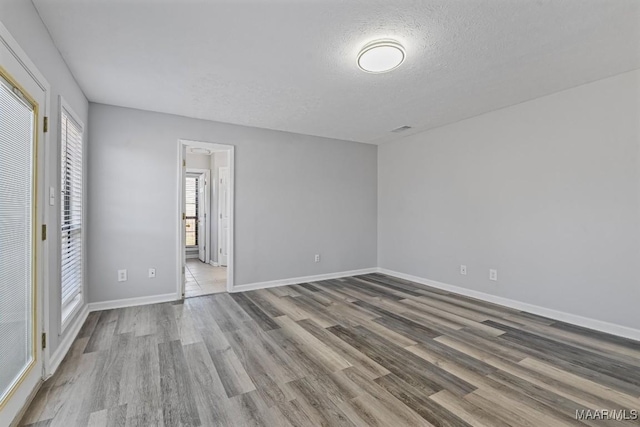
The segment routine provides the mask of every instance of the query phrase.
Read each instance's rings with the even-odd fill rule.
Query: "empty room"
[[[640,425],[640,3],[636,0],[272,0],[0,0],[0,427],[225,426],[451,426],[508,427]]]

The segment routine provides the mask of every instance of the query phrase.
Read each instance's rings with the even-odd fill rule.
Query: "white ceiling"
[[[90,101],[238,124],[371,143],[383,142],[640,67],[640,2],[636,0],[442,0],[438,1],[370,0],[33,0],[59,49]],[[366,74],[356,67],[356,55],[365,42],[388,36],[404,43],[408,58],[401,67],[387,74]],[[414,129],[398,135],[389,130],[408,124]]]

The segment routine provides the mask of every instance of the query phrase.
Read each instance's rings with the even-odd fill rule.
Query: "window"
[[[185,205],[186,219],[185,223],[186,231],[186,246],[198,246],[198,178],[195,176],[187,176],[185,186],[185,199],[186,207]]]
[[[63,326],[75,309],[81,305],[83,276],[83,126],[74,116],[68,107],[62,103],[61,114],[61,230],[61,294]]]

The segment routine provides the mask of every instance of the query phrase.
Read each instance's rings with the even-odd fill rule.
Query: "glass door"
[[[4,28],[0,28],[0,66],[0,427],[12,422],[42,379],[43,373],[43,354],[40,340],[43,329],[42,303],[43,253],[42,227],[44,216],[43,203],[39,202],[44,186],[44,155],[39,142],[43,137],[43,119],[40,113],[46,104],[46,91],[27,68],[24,61],[19,60],[15,50],[7,47],[12,43]]]

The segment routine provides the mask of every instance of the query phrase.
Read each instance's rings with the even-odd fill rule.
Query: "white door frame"
[[[210,222],[210,213],[211,187],[211,171],[208,169],[186,168],[186,174],[205,174],[206,185],[205,194],[205,199],[203,203],[205,215],[205,259],[207,260],[207,264],[210,259],[211,235]]]
[[[177,283],[176,290],[177,299],[184,299],[184,283],[182,279],[183,275],[182,270],[186,263],[184,247],[183,204],[183,194],[182,184],[183,168],[186,169],[186,158],[183,154],[183,147],[186,146],[208,149],[214,151],[229,151],[229,231],[227,275],[227,292],[233,292],[234,286],[234,237],[235,179],[234,175],[235,165],[234,155],[235,151],[235,146],[227,144],[189,140],[180,138],[177,142],[177,194],[176,225],[177,241],[176,270]]]
[[[40,345],[40,334],[45,333],[49,340],[50,335],[49,331],[50,325],[49,318],[51,310],[50,304],[59,304],[59,299],[54,300],[50,299],[49,239],[42,241],[37,234],[35,249],[37,265],[33,267],[41,277],[40,283],[36,285],[36,322],[35,326],[36,340],[36,345]],[[34,223],[38,231],[42,225],[47,225],[50,231],[49,235],[56,235],[51,232],[54,225],[49,223],[49,213],[48,194],[50,186],[50,132],[39,132],[38,138],[39,152],[35,153],[43,158],[37,158],[37,180],[42,179],[42,188],[37,188],[42,193],[35,195],[37,210],[37,216]],[[0,41],[12,54],[14,58],[27,72],[44,93],[45,100],[43,105],[39,105],[38,130],[42,130],[43,117],[48,117],[50,122],[50,103],[51,91],[49,83],[28,56],[4,25],[0,21]],[[41,381],[28,396],[13,394],[14,402],[7,402],[0,412],[12,418],[21,416],[39,388]],[[42,371],[40,375],[42,379],[46,378],[50,370],[50,344],[41,351],[42,361]]]

